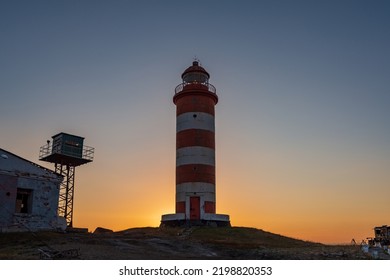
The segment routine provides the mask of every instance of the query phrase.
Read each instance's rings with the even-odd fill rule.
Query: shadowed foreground
[[[351,260],[360,259],[369,259],[370,257],[362,252],[359,246],[332,246],[298,240],[252,228],[236,227],[227,228],[194,227],[190,228],[134,228],[118,232],[96,233],[62,233],[50,232],[28,233],[6,233],[0,234],[0,259],[17,259],[22,260],[46,258],[61,259],[88,259],[92,260],[117,259],[260,259],[275,260],[300,259],[305,260],[318,259],[347,259]]]

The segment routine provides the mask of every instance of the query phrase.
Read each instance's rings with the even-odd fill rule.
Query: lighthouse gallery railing
[[[195,88],[198,87],[203,89],[206,88],[211,92],[216,94],[216,89],[212,84],[208,83],[201,83],[193,82],[191,83],[182,83],[177,86],[176,86],[175,90],[175,94],[176,94],[184,90],[186,88],[184,87],[190,86]]]

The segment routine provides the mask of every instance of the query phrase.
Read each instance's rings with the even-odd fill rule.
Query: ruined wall
[[[17,179],[16,177],[4,175],[0,174],[0,228],[2,228],[12,224],[13,220],[13,214],[15,211],[16,193]]]
[[[57,215],[59,188],[59,183],[50,181],[44,178],[40,179],[24,177],[19,177],[1,174],[0,175],[0,225],[1,231],[21,231],[30,230],[34,231],[39,230],[51,230],[57,228],[58,219]],[[28,213],[21,213],[17,205],[17,195],[18,189],[26,190],[30,193],[28,209]]]
[[[60,226],[61,222],[57,213],[58,208],[59,188],[62,180],[62,176],[3,150],[0,150],[3,157],[0,160],[0,232],[21,231],[53,230]]]

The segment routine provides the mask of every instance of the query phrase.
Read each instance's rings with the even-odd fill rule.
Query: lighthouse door
[[[193,220],[199,220],[200,218],[200,197],[196,196],[197,197],[190,197],[190,219]]]

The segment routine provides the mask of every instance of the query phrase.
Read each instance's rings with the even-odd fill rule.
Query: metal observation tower
[[[55,164],[55,172],[63,176],[64,178],[60,186],[58,210],[58,215],[65,218],[68,227],[73,227],[73,211],[74,191],[75,171],[75,167],[88,163],[93,161],[94,152],[94,148],[83,145],[84,138],[82,137],[61,132],[61,133],[52,136],[52,143],[48,140],[46,145],[40,147],[39,159],[43,161],[50,162]]]

